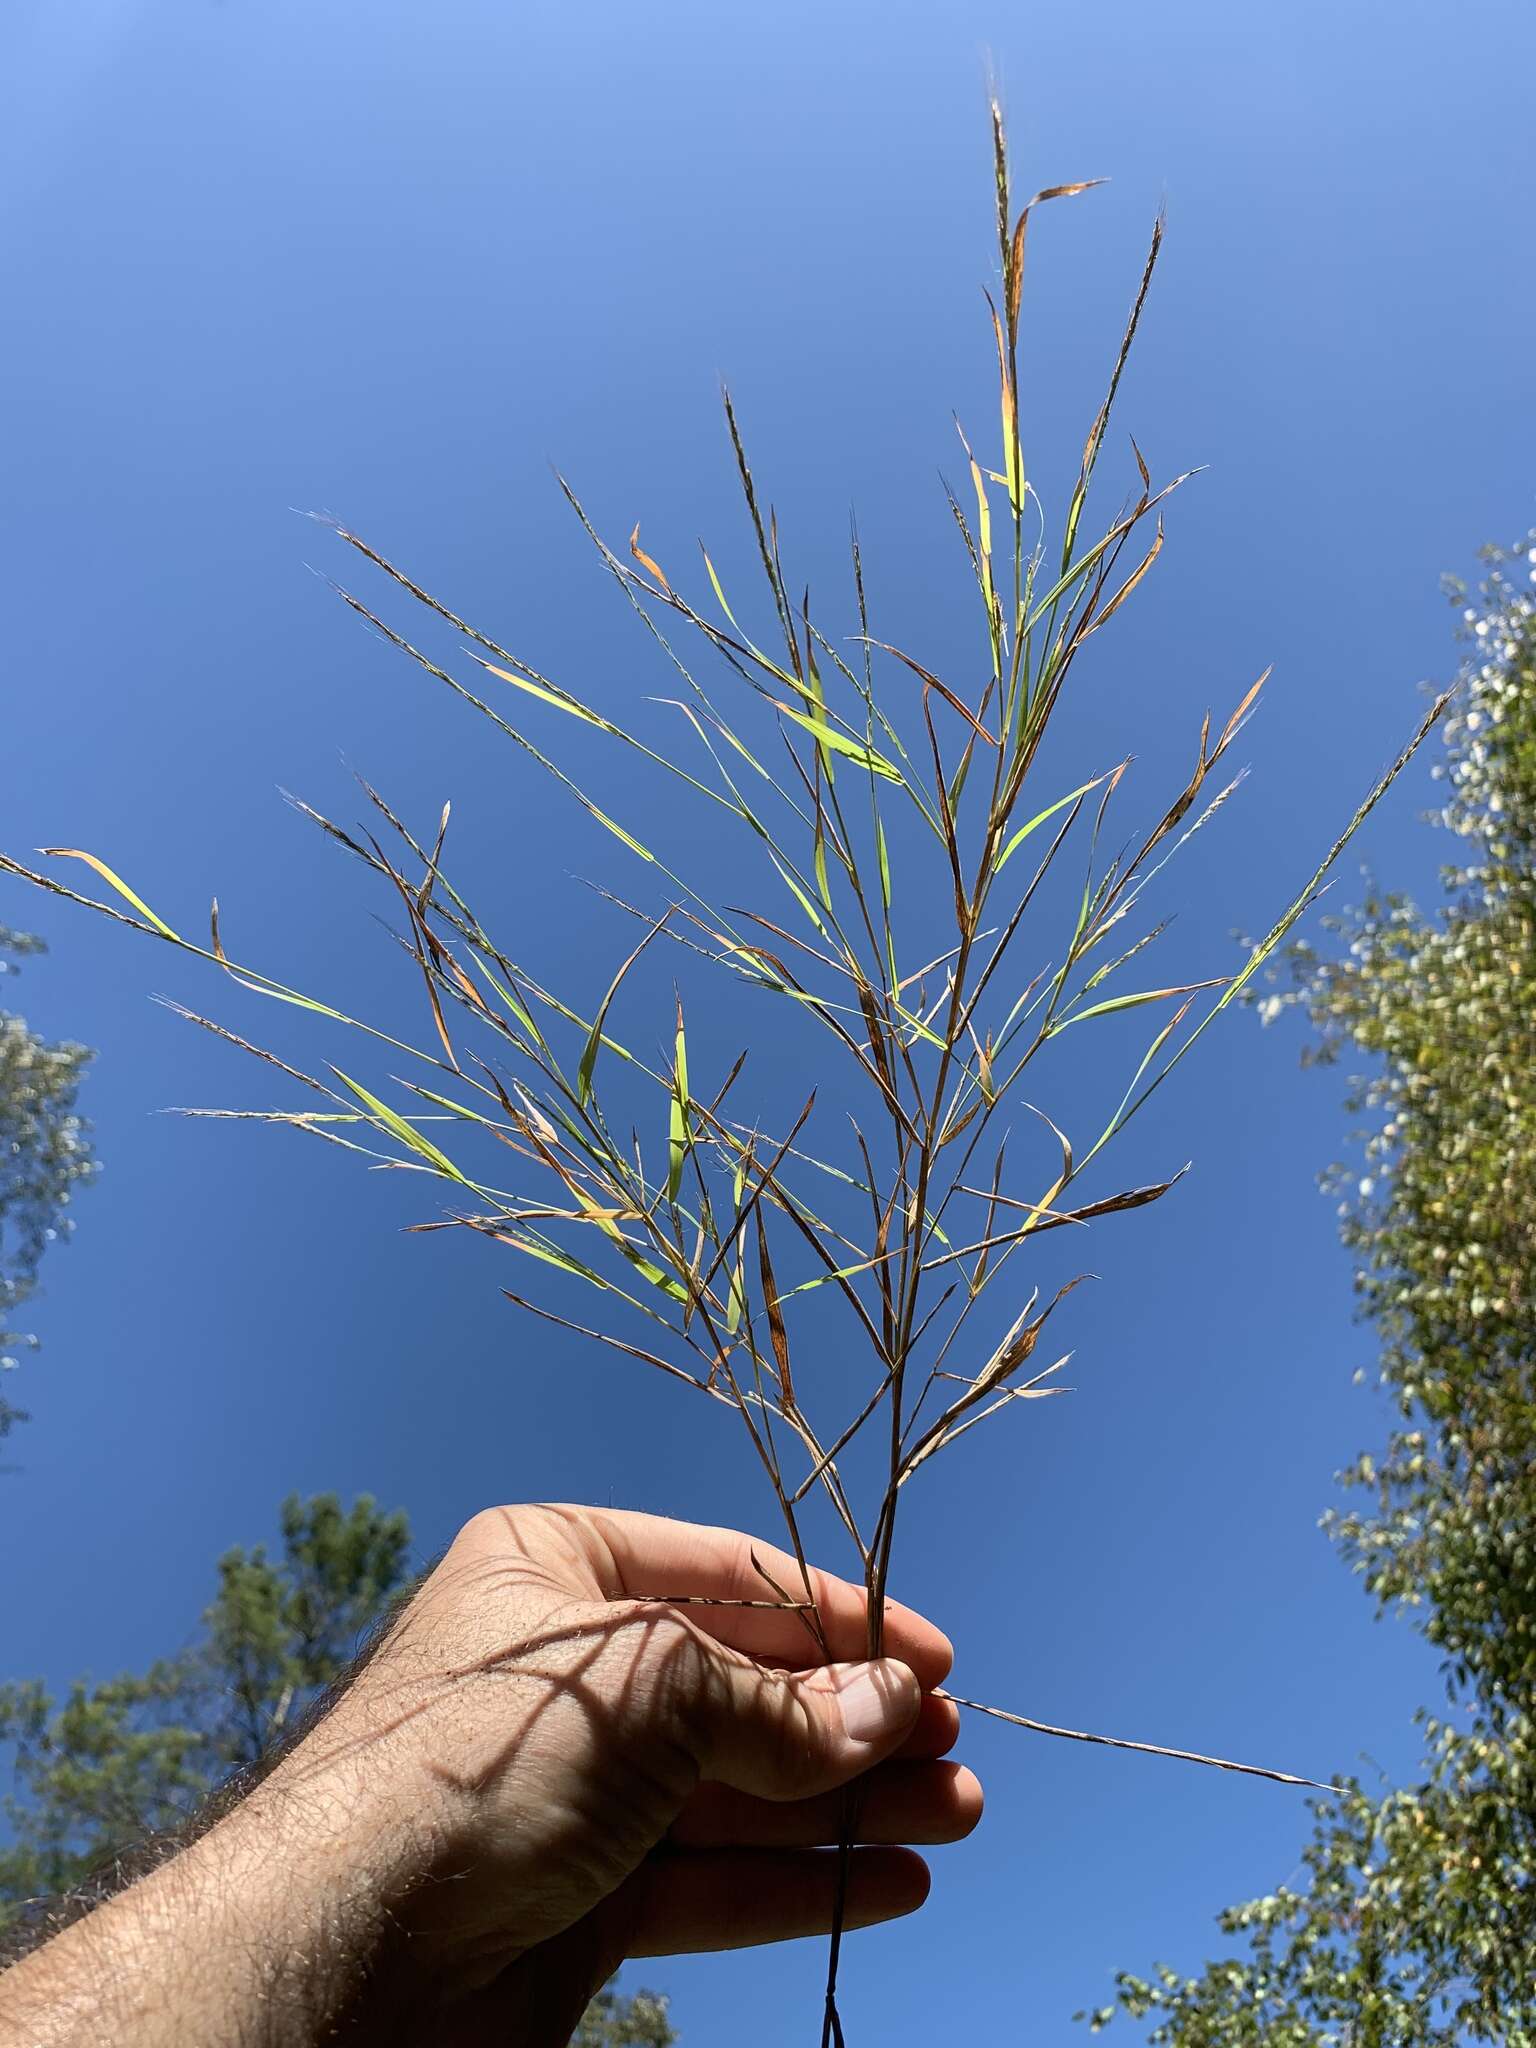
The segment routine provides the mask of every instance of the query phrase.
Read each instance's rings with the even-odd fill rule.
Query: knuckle
[[[514,1531],[526,1510],[518,1506],[496,1505],[482,1508],[470,1516],[461,1526],[450,1549],[478,1551],[505,1540],[508,1534]]]
[[[479,1556],[487,1553],[537,1555],[554,1545],[569,1547],[578,1534],[574,1512],[555,1505],[538,1503],[510,1503],[486,1506],[474,1513],[462,1525],[451,1548]]]

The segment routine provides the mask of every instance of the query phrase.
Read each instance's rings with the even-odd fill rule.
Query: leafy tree
[[[191,1646],[144,1672],[96,1684],[78,1680],[60,1701],[39,1681],[0,1684],[0,1740],[14,1745],[14,1789],[2,1806],[11,1841],[0,1849],[0,1936],[25,1937],[25,1923],[60,1899],[115,1886],[119,1859],[130,1859],[145,1838],[180,1828],[216,1788],[261,1760],[347,1669],[363,1640],[408,1588],[409,1524],[403,1512],[384,1513],[365,1495],[344,1511],[333,1494],[282,1504],[280,1556],[236,1547],[219,1560],[217,1593]],[[648,1992],[623,1997],[610,1986],[594,2001],[576,2037],[577,2048],[670,2048],[666,2000]]]
[[[1318,1030],[1311,1058],[1370,1057],[1349,1106],[1364,1119],[1362,1168],[1334,1174],[1361,1302],[1381,1338],[1381,1376],[1397,1420],[1382,1456],[1363,1455],[1344,1476],[1353,1504],[1327,1518],[1341,1550],[1381,1608],[1404,1609],[1444,1655],[1447,1711],[1422,1717],[1427,1755],[1420,1784],[1383,1793],[1352,1783],[1315,1807],[1306,1883],[1230,1909],[1219,1923],[1241,1946],[1191,1978],[1169,1969],[1118,1979],[1118,2003],[1092,2016],[1096,2027],[1119,2011],[1151,2022],[1147,2038],[1161,2048],[1446,2048],[1469,2042],[1536,2044],[1536,1233],[1536,602],[1536,546],[1492,551],[1477,600],[1451,585],[1472,650],[1446,730],[1445,803],[1435,819],[1461,842],[1434,914],[1398,896],[1378,896],[1336,925],[1346,945],[1333,959],[1298,952],[1293,989],[1266,999],[1269,1012],[1299,1001]]]
[[[679,2037],[670,2024],[667,1999],[644,1989],[626,1997],[610,1986],[601,1991],[589,2007],[573,2039],[572,2048],[669,2048]]]
[[[23,1019],[0,1007],[0,1370],[8,1371],[17,1365],[13,1347],[32,1342],[10,1329],[12,1316],[35,1288],[38,1266],[46,1246],[72,1228],[65,1213],[74,1189],[95,1172],[87,1125],[75,1109],[77,1088],[90,1051],[70,1042],[50,1044],[30,1030]],[[20,958],[43,951],[42,941],[0,926],[0,976],[15,972]],[[0,1393],[0,1437],[25,1415]]]
[[[179,1828],[212,1789],[260,1757],[348,1666],[362,1637],[381,1616],[405,1579],[410,1529],[403,1513],[383,1514],[366,1495],[344,1512],[332,1494],[288,1500],[281,1507],[282,1555],[273,1560],[263,1546],[231,1549],[218,1563],[219,1585],[197,1640],[177,1656],[156,1662],[146,1673],[72,1685],[60,1702],[38,1680],[0,1685],[0,1737],[15,1743],[14,1790],[3,1807],[13,1840],[0,1854],[0,1924],[29,1900],[63,1896],[145,1835]]]

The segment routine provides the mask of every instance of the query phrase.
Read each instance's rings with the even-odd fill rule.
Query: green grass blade
[[[781,714],[812,735],[819,746],[831,749],[891,782],[904,785],[905,779],[900,770],[873,748],[860,741],[851,739],[826,722],[776,700],[776,707]]]
[[[418,1130],[359,1083],[333,1065],[332,1070],[348,1089],[365,1107],[382,1129],[426,1160],[440,1173],[466,1186],[474,1186],[449,1158]]]
[[[684,1161],[691,1145],[686,1041],[682,1008],[678,1002],[675,1040],[675,1053],[669,1117],[668,1164],[666,1191],[668,1203],[675,1204],[680,1190]]]
[[[78,859],[93,869],[120,896],[134,907],[162,936],[179,942],[179,935],[145,903],[141,897],[113,870],[97,857],[80,849],[57,847],[39,849],[46,857]]]
[[[577,1100],[585,1108],[591,1099],[593,1074],[600,1049],[604,1041],[603,1028],[610,1006],[629,971],[670,917],[670,911],[656,921],[623,963],[611,981],[594,1019],[579,1061],[577,1076]]]
[[[993,867],[994,875],[998,873],[1018,848],[1039,827],[1077,800],[1101,785],[1112,771],[1107,771],[1102,775],[1087,782],[1038,813],[1015,833],[996,857]]]

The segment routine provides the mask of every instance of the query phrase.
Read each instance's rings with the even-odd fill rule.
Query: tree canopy
[[[1299,949],[1291,988],[1266,999],[1269,1014],[1299,1003],[1313,1024],[1312,1060],[1364,1059],[1349,1105],[1361,1121],[1359,1163],[1332,1173],[1362,1309],[1381,1341],[1380,1375],[1395,1421],[1386,1446],[1343,1473],[1349,1502],[1326,1518],[1341,1551],[1381,1610],[1403,1610],[1443,1654],[1444,1708],[1421,1716],[1426,1753],[1421,1783],[1384,1792],[1352,1782],[1315,1806],[1305,1882],[1231,1908],[1219,1921],[1238,1946],[1193,1977],[1168,1968],[1117,1978],[1117,2003],[1090,2016],[1097,2027],[1120,2013],[1145,2020],[1155,2048],[1455,2048],[1470,2042],[1536,2044],[1536,1326],[1536,723],[1536,535],[1513,550],[1486,550],[1487,575],[1475,597],[1450,586],[1471,650],[1445,731],[1444,802],[1433,819],[1458,842],[1435,910],[1383,892],[1334,924],[1339,943],[1325,956]]]
[[[47,1246],[72,1228],[66,1212],[75,1189],[96,1172],[87,1124],[76,1109],[77,1089],[91,1052],[72,1042],[48,1043],[19,1016],[0,1006],[0,1369],[7,1377],[17,1363],[16,1352],[31,1341],[11,1328],[12,1317],[35,1288],[39,1264]],[[0,975],[14,974],[21,959],[44,950],[41,940],[0,926]],[[0,1390],[0,1437],[25,1415]]]

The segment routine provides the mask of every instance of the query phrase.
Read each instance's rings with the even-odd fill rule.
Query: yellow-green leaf
[[[551,689],[476,656],[475,658],[487,671],[532,696],[608,731],[615,730],[609,722],[590,710],[571,695]]]
[[[686,1046],[682,1008],[678,1003],[675,1045],[675,1058],[669,1120],[669,1162],[666,1189],[668,1202],[676,1202],[680,1190],[684,1159],[690,1143],[688,1108],[689,1099]]]
[[[369,1111],[382,1128],[399,1141],[428,1161],[440,1172],[464,1185],[472,1185],[445,1154],[405,1119],[369,1091],[338,1068],[331,1070]]]
[[[48,847],[40,850],[48,857],[75,858],[85,862],[125,900],[133,906],[160,934],[177,941],[180,936],[144,902],[115,872],[96,856],[82,850],[62,847]]]
[[[904,779],[896,767],[872,748],[845,735],[829,724],[775,700],[776,705],[781,713],[811,734],[820,746],[830,748],[889,780],[900,783]]]
[[[999,872],[1015,850],[1042,824],[1095,788],[1107,778],[1102,775],[1076,789],[1041,811],[1015,833],[997,857],[994,864],[994,873]]]

